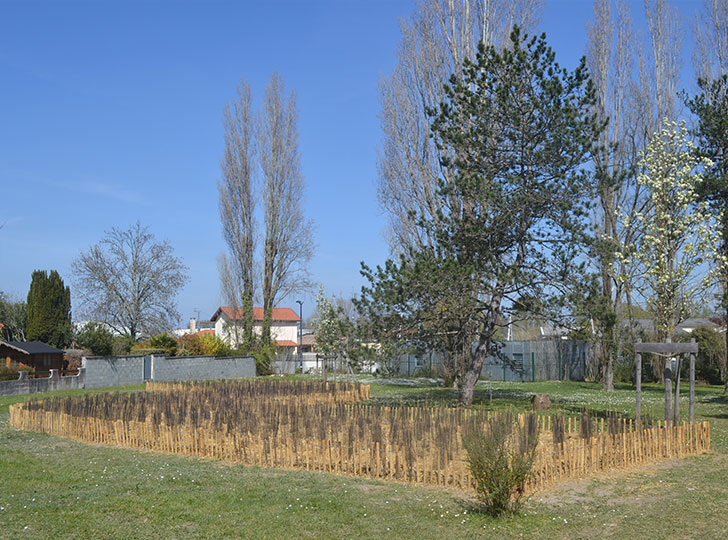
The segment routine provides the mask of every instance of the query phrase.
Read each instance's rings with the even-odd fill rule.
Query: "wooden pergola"
[[[665,370],[664,374],[665,388],[665,420],[668,425],[671,421],[676,424],[679,420],[680,363],[680,356],[678,356],[674,408],[672,397],[672,360],[676,355],[689,354],[689,421],[694,422],[695,384],[695,356],[699,351],[698,345],[692,337],[690,343],[672,343],[669,338],[665,343],[643,343],[639,341],[634,344],[635,359],[636,407],[636,421],[639,426],[641,422],[641,370],[642,366],[641,357],[642,353],[649,353],[656,354],[665,358]]]

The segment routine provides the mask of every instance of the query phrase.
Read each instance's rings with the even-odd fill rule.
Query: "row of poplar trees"
[[[594,340],[604,389],[612,391],[614,362],[635,338],[634,312],[638,302],[654,313],[660,340],[670,336],[675,326],[697,308],[711,304],[716,285],[724,291],[718,306],[728,307],[728,163],[725,156],[728,145],[728,0],[704,0],[698,10],[693,33],[684,27],[676,7],[666,0],[645,0],[646,34],[640,35],[633,24],[630,4],[617,0],[594,0],[594,19],[588,28],[587,55],[573,72],[560,67],[544,35],[532,37],[525,33],[536,28],[543,3],[539,0],[452,1],[426,0],[417,4],[413,17],[402,24],[402,40],[394,73],[380,84],[384,138],[379,163],[379,197],[389,219],[388,235],[394,256],[382,267],[362,269],[369,282],[357,304],[377,340],[398,339],[446,353],[445,368],[468,405],[485,358],[496,353],[506,325],[534,318],[573,327],[584,323]],[[697,95],[686,95],[678,86],[683,38],[693,34]],[[681,101],[694,114],[691,131],[677,121]]]
[[[261,339],[263,345],[269,345],[271,340],[272,309],[292,294],[310,287],[307,264],[313,253],[313,223],[304,214],[305,181],[301,169],[301,156],[298,145],[298,114],[295,92],[287,92],[280,74],[274,73],[271,77],[259,108],[255,109],[249,83],[243,79],[238,85],[236,97],[224,107],[223,117],[225,146],[221,165],[222,177],[218,180],[220,220],[228,250],[220,256],[218,263],[224,300],[240,314],[241,323],[229,329],[238,334],[235,339],[245,349],[255,348],[256,337],[253,331],[253,298],[262,298],[264,314]],[[262,238],[262,246],[257,245],[257,238]]]

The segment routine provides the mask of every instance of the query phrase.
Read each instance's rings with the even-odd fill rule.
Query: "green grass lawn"
[[[455,539],[468,538],[676,538],[728,538],[724,516],[728,510],[728,399],[722,396],[722,387],[698,387],[697,419],[709,419],[713,425],[712,454],[576,481],[531,496],[520,515],[496,520],[474,512],[468,495],[434,489],[313,473],[274,470],[225,464],[221,462],[92,445],[45,435],[12,430],[7,426],[8,404],[28,399],[28,395],[0,399],[0,538],[337,538]],[[576,413],[586,407],[595,412],[613,410],[627,414],[634,411],[634,391],[622,385],[613,394],[603,394],[595,384],[566,382],[478,384],[477,406],[527,408],[532,392],[550,393],[555,409]],[[379,384],[371,386],[374,400],[417,402],[422,400],[450,402],[456,398],[450,390],[434,387],[409,387]],[[647,385],[643,410],[657,418],[663,413],[662,387]],[[127,387],[122,391],[135,391],[142,387]],[[687,414],[687,401],[680,408]]]

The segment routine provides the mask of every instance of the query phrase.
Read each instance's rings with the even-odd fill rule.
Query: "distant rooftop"
[[[13,341],[5,342],[0,340],[0,344],[6,344],[14,348],[22,351],[28,354],[63,354],[64,350],[55,348],[45,343],[36,341],[23,342]]]

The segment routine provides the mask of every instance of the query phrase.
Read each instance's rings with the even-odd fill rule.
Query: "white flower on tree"
[[[678,323],[689,315],[696,305],[706,300],[715,283],[715,271],[725,263],[716,251],[719,244],[718,231],[713,222],[715,218],[708,210],[707,203],[699,201],[697,190],[702,180],[702,171],[713,164],[709,159],[697,157],[694,144],[689,140],[686,124],[664,121],[662,130],[654,135],[641,162],[643,173],[639,175],[638,182],[647,189],[651,203],[649,211],[643,214],[636,213],[622,218],[636,220],[644,230],[640,239],[621,254],[623,259],[632,259],[640,268],[640,280],[634,285],[646,301],[647,307],[655,314],[655,324],[660,340],[670,336]]]

